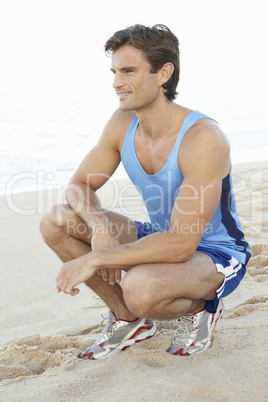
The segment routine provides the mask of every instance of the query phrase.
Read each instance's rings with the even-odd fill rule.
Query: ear
[[[160,83],[162,87],[168,80],[169,80],[172,75],[174,71],[174,66],[171,62],[167,62],[169,63],[164,64],[160,70]]]

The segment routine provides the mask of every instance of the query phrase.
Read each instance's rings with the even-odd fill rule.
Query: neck
[[[178,119],[178,114],[180,113],[180,109],[184,109],[182,107],[176,104],[172,101],[166,101],[160,104],[151,106],[141,110],[135,110],[139,121],[140,128],[144,135],[153,139],[156,139],[169,131],[172,130],[174,120]]]

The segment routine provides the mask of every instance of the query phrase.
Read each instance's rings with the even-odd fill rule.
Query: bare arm
[[[95,192],[106,183],[113,174],[120,162],[120,138],[126,129],[126,125],[124,119],[122,122],[122,114],[117,110],[105,126],[101,137],[98,143],[86,156],[72,178],[66,190],[66,197],[67,201],[71,207],[82,220],[90,225],[92,217],[101,216],[101,204]]]
[[[73,210],[91,230],[91,246],[92,250],[96,250],[100,248],[109,247],[119,244],[117,237],[113,232],[112,227],[108,219],[102,210],[101,204],[96,192],[101,187],[108,181],[116,169],[120,162],[120,148],[129,125],[132,118],[132,113],[123,113],[117,110],[107,123],[98,144],[87,154],[72,178],[68,186],[65,194],[67,202]],[[121,270],[118,270],[112,274],[119,280],[121,279]],[[96,230],[101,226],[101,231]]]
[[[215,212],[220,199],[222,179],[228,174],[230,168],[229,145],[222,133],[217,127],[209,125],[204,130],[202,125],[196,133],[191,134],[182,144],[179,157],[181,169],[184,179],[175,203],[171,217],[171,226],[170,230],[154,234],[143,238],[132,244],[121,245],[97,251],[88,256],[81,257],[78,264],[71,262],[63,265],[62,276],[59,276],[58,286],[61,287],[61,280],[68,292],[76,285],[92,275],[97,268],[104,266],[111,268],[129,267],[141,264],[163,262],[182,262],[191,259],[202,237],[206,227]],[[199,230],[191,231],[192,225],[201,223]]]

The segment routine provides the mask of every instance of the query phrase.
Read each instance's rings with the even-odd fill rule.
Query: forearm
[[[105,267],[110,268],[127,268],[141,264],[160,263],[175,263],[188,261],[192,256],[195,249],[194,245],[190,246],[191,241],[185,242],[181,236],[174,235],[170,231],[166,231],[153,234],[145,237],[133,243],[111,247],[96,251],[96,255],[94,257],[96,266],[99,268]]]
[[[77,182],[71,182],[68,186],[65,195],[67,201],[70,206],[77,215],[81,218],[83,222],[87,224],[89,228],[93,228],[96,224],[107,226],[108,222],[109,223],[107,218],[102,210],[101,203],[96,193],[90,186],[85,183]]]
[[[95,250],[74,260],[68,262],[64,264],[57,279],[57,287],[58,291],[63,291],[74,296],[80,292],[75,286],[86,281],[94,275],[96,271],[102,268],[111,268],[110,272],[117,269],[125,269],[142,264],[165,263],[171,263],[187,261],[186,247],[181,243],[177,244],[176,237],[168,232],[160,232],[162,233],[153,234],[130,244],[122,245],[116,245]],[[121,281],[115,279],[121,279],[115,277],[112,284]]]

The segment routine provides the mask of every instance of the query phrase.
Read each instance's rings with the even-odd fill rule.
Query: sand
[[[159,324],[160,336],[135,345],[109,359],[100,361],[81,361],[76,355],[92,343],[100,331],[101,315],[107,313],[107,307],[94,293],[80,284],[81,293],[75,298],[55,291],[55,279],[62,263],[44,243],[39,232],[39,221],[50,205],[63,199],[61,191],[17,194],[7,198],[1,196],[1,256],[0,337],[0,401],[164,401],[268,401],[267,380],[268,260],[268,161],[233,166],[233,174],[237,203],[245,234],[252,246],[252,257],[248,266],[248,271],[238,289],[226,299],[224,315],[214,333],[212,347],[204,353],[189,357],[174,357],[166,352],[172,342],[173,326],[172,321]],[[142,204],[127,181],[123,181],[117,189],[121,195],[117,205],[112,205],[113,192],[108,185],[100,193],[104,206],[127,212],[132,218],[138,212],[142,219],[146,214]]]

